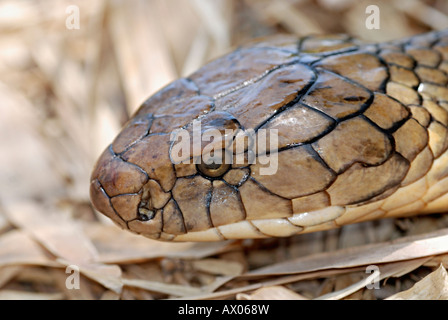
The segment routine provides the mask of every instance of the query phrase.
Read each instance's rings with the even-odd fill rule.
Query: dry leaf
[[[377,284],[379,289],[379,281],[391,277],[398,277],[410,272],[423,264],[431,258],[429,257],[423,257],[425,258],[390,263],[383,265],[371,265],[366,267],[366,277],[360,281],[338,291],[332,292],[316,298],[316,300],[336,300],[344,298],[353,293],[363,288],[368,288],[373,289],[375,284]]]
[[[175,296],[187,296],[198,295],[204,292],[199,288],[185,286],[174,284],[168,284],[160,282],[144,280],[134,279],[123,279],[123,283],[127,286],[134,287],[156,292],[163,293]]]
[[[104,263],[131,263],[149,259],[164,257],[174,258],[197,259],[223,252],[231,249],[233,241],[228,241],[208,243],[179,243],[161,242],[153,240],[124,231],[113,225],[107,225],[95,223],[90,223],[84,226],[84,230],[92,241],[98,252],[98,260]]]
[[[20,204],[8,205],[6,210],[8,219],[15,225],[20,227],[25,230],[37,240],[48,250],[56,256],[74,263],[85,263],[97,261],[97,253],[95,248],[87,237],[83,233],[78,222],[75,221],[68,216],[55,212],[51,212],[52,208],[47,209],[45,212],[31,203],[22,203]]]
[[[446,253],[448,250],[446,243],[448,243],[448,229],[443,229],[438,231],[416,236],[405,237],[392,241],[384,243],[378,243],[337,250],[332,252],[324,252],[279,263],[266,267],[254,270],[241,277],[248,277],[264,275],[269,275],[288,274],[313,271],[315,270],[337,268],[346,268],[366,265],[379,264],[413,259]]]
[[[252,293],[248,294],[241,293],[236,296],[237,300],[308,300],[307,298],[293,291],[282,286],[273,286],[271,287],[267,287],[256,290]]]
[[[116,292],[120,292],[122,287],[121,278],[121,270],[118,266],[106,265],[97,262],[97,253],[95,248],[91,242],[83,233],[78,223],[66,216],[59,215],[40,212],[36,207],[29,204],[23,203],[19,205],[10,205],[7,209],[8,218],[14,224],[23,228],[44,246],[48,250],[58,258],[57,261],[64,265],[69,266],[74,265],[77,269],[90,278],[100,283],[106,287]]]
[[[36,242],[29,237],[29,235],[22,231],[12,230],[0,236],[0,267],[12,265],[37,265],[61,267],[61,264],[53,261]]]
[[[434,257],[430,260],[425,263],[425,266],[430,267],[436,268],[441,265],[443,265],[446,269],[448,266],[448,254],[443,254]]]
[[[9,224],[9,223],[6,219],[0,209],[0,234],[5,230],[8,228]]]
[[[101,296],[100,300],[118,300],[120,299],[120,295],[113,291],[105,291],[103,295]]]
[[[244,266],[237,262],[221,259],[204,259],[200,260],[192,261],[192,265],[196,270],[209,273],[211,274],[229,276],[235,276],[239,275],[243,272]]]
[[[23,267],[19,266],[7,266],[3,267],[0,267],[0,288],[1,288],[9,281],[14,278],[17,274],[23,270]]]
[[[446,270],[441,264],[438,269],[433,272],[425,277],[408,290],[400,292],[391,296],[386,299],[389,300],[448,300],[448,275]]]
[[[59,300],[63,298],[63,295],[59,293],[35,293],[18,291],[8,290],[0,290],[0,300]]]

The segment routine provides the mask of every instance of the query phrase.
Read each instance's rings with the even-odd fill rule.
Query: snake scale
[[[346,35],[297,37],[280,35],[251,42],[207,64],[191,75],[174,81],[146,100],[98,160],[91,176],[90,192],[92,202],[97,209],[123,228],[150,238],[168,241],[215,241],[229,239],[280,237],[335,228],[347,224],[388,217],[404,217],[417,214],[444,212],[448,204],[448,29],[379,44],[364,44]],[[194,120],[200,120],[203,128],[242,130],[276,129],[278,134],[278,149],[278,168],[273,175],[261,175],[262,163],[173,163],[170,153],[174,143],[170,138],[172,131],[181,128],[190,129]]]

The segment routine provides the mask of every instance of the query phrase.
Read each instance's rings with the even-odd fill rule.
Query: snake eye
[[[201,163],[197,165],[197,169],[202,173],[207,176],[213,178],[219,177],[225,174],[229,168],[230,166],[229,164],[221,163],[212,163],[208,164],[204,162],[201,162]]]

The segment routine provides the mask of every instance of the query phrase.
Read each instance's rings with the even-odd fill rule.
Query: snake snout
[[[90,193],[91,201],[96,209],[113,220],[117,224],[123,228],[128,228],[128,222],[138,219],[142,219],[141,213],[139,213],[139,205],[142,201],[143,187],[148,181],[148,176],[142,169],[135,165],[125,161],[113,152],[110,146],[102,154],[96,164],[91,176]]]

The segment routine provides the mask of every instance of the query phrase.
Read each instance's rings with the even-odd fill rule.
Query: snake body
[[[145,101],[109,147],[101,155],[92,173],[90,191],[94,206],[121,227],[154,239],[173,241],[213,241],[229,239],[279,237],[334,228],[342,225],[386,217],[403,217],[416,214],[443,212],[448,208],[448,30],[380,44],[363,44],[347,36],[311,37],[276,36],[252,42],[204,66],[188,77],[176,80]],[[272,175],[261,175],[262,163],[225,164],[213,167],[194,163],[173,163],[170,153],[173,146],[170,133],[179,128],[189,129],[194,120],[200,120],[204,128],[243,130],[278,129],[278,170]]]

